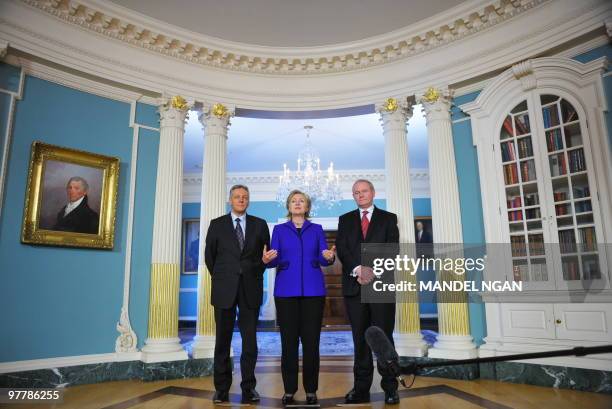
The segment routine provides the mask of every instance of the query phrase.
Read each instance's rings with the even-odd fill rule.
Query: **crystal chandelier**
[[[306,143],[300,151],[298,155],[297,164],[297,171],[292,174],[286,163],[283,166],[283,172],[279,179],[279,184],[276,199],[280,206],[285,206],[288,195],[291,191],[296,189],[306,193],[310,196],[312,202],[311,215],[315,215],[317,210],[323,206],[330,209],[339,204],[341,197],[339,175],[334,173],[333,162],[330,163],[326,173],[322,172],[320,168],[320,159],[318,154],[311,144],[310,137],[310,131],[314,128],[310,124],[303,127],[306,131]]]

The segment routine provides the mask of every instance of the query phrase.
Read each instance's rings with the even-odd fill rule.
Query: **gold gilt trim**
[[[214,336],[216,333],[216,328],[214,312],[214,308],[210,303],[212,282],[210,274],[207,270],[205,265],[200,265],[201,270],[198,291],[198,311],[196,329],[197,335],[210,336]]]
[[[57,246],[80,247],[88,247],[106,249],[112,249],[114,244],[114,238],[120,162],[118,158],[62,147],[46,144],[36,140],[32,145],[25,201],[21,242],[29,244],[37,244]],[[93,168],[97,168],[102,171],[101,196],[98,234],[69,232],[40,228],[40,221],[46,164],[49,160]]]
[[[393,98],[388,98],[383,105],[383,110],[384,110],[391,113],[395,112],[398,108],[399,107],[397,99]]]
[[[440,91],[435,88],[431,87],[429,87],[424,94],[423,97],[424,100],[429,103],[433,103],[437,101],[440,97],[441,95]]]
[[[182,97],[177,95],[177,96],[172,97],[171,102],[171,106],[176,109],[180,110],[184,110],[188,108],[188,102]]]
[[[148,337],[152,339],[169,338],[174,338],[178,336],[178,301],[180,285],[180,268],[178,264],[168,263],[152,263],[151,268],[150,301],[149,312]]]
[[[213,115],[220,119],[227,117],[229,115],[229,111],[227,107],[221,103],[217,103],[213,105],[212,110]]]
[[[382,40],[376,47],[365,45],[361,48],[356,46],[349,52],[327,52],[323,49],[320,56],[310,54],[280,55],[244,54],[241,49],[223,49],[217,45],[211,45],[209,40],[205,35],[195,39],[180,38],[167,32],[157,32],[152,28],[128,18],[92,8],[90,4],[85,5],[77,1],[69,0],[53,1],[21,0],[27,4],[68,23],[76,25],[104,36],[141,48],[188,62],[227,70],[265,74],[293,74],[297,75],[353,71],[380,65],[423,53],[473,35],[510,19],[551,0],[525,0],[521,1],[503,0],[480,5],[462,15],[454,16],[448,23],[413,35],[406,31],[406,38]]]

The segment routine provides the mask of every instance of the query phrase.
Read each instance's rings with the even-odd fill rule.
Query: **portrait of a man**
[[[44,175],[42,204],[41,209],[41,217],[39,225],[41,229],[63,232],[94,234],[99,232],[102,173],[101,169],[74,164],[50,160],[47,164]]]
[[[70,178],[66,186],[67,200],[67,204],[58,212],[56,222],[52,230],[84,233],[97,234],[99,223],[99,215],[88,206],[88,194],[89,186],[87,182],[83,177],[75,176]]]

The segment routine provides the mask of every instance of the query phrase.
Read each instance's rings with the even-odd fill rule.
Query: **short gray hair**
[[[372,191],[375,191],[374,184],[373,186],[372,182],[366,179],[358,179],[353,183],[352,187],[352,191],[356,184],[361,183],[367,183]]]
[[[247,186],[240,184],[236,184],[231,187],[229,193],[229,198],[231,198],[233,191],[239,189],[245,189],[250,196],[249,188]]]
[[[83,178],[78,176],[73,176],[75,177],[71,177],[67,183],[66,188],[68,188],[69,187],[71,182],[75,181],[79,182],[85,191],[89,191],[89,186],[87,181]]]

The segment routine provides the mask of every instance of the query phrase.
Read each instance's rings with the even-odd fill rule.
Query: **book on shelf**
[[[566,204],[562,205],[556,205],[555,208],[555,212],[557,216],[569,215],[568,209],[568,205],[564,205]]]
[[[523,135],[529,133],[530,125],[529,121],[529,117],[527,113],[524,113],[514,117],[515,121],[516,133],[518,135]]]
[[[559,124],[559,120],[557,106],[556,104],[554,105],[543,108],[543,114],[544,126],[545,128],[549,128],[551,127]]]
[[[535,169],[535,165],[533,160],[527,160],[529,161],[522,162],[521,165],[521,171],[522,181],[524,182],[534,180],[536,177]]]
[[[567,259],[562,262],[562,267],[563,275],[565,280],[580,280],[580,275],[578,263],[576,259]]]
[[[558,192],[553,192],[554,200],[556,202],[563,201],[567,200],[567,192],[565,191],[556,191]]]
[[[561,253],[571,253],[576,251],[576,241],[573,228],[570,230],[561,230],[558,232],[560,249]]]
[[[582,250],[586,252],[595,251],[597,250],[597,243],[595,231],[594,227],[587,227],[579,230],[580,232],[580,239],[582,246]]]
[[[522,158],[533,156],[533,152],[531,143],[531,139],[530,137],[526,137],[519,140],[517,145],[518,149],[519,157]]]
[[[515,164],[512,164],[508,165],[504,165],[504,177],[506,185],[510,185],[518,183],[518,173]]]
[[[592,207],[590,199],[585,201],[583,201],[575,202],[575,207],[576,213],[583,213],[590,212],[592,211]]]
[[[502,142],[501,144],[502,160],[503,162],[514,161],[515,159],[514,144],[511,140],[506,142]]]
[[[557,151],[563,149],[563,144],[562,135],[560,129],[554,129],[546,132],[546,136],[548,151],[550,152]]]
[[[507,139],[509,137],[513,136],[514,134],[512,126],[512,120],[510,116],[507,116],[503,123],[502,128],[503,126],[502,135],[504,130],[505,131],[507,135],[505,138],[501,138],[503,139]]]
[[[549,157],[551,176],[552,177],[563,175],[567,174],[567,169],[564,154],[556,154]]]
[[[523,220],[523,215],[521,210],[517,210],[519,211],[512,211],[508,212],[508,217],[510,222],[519,221]]]
[[[588,185],[586,186],[575,186],[573,187],[574,191],[574,197],[577,198],[582,198],[589,197],[590,195],[590,191]]]
[[[511,236],[511,252],[513,257],[521,257],[526,255],[526,248],[524,236]]]
[[[508,197],[507,200],[507,208],[510,209],[521,207],[521,197],[519,196],[515,196],[511,197]]]
[[[583,171],[586,169],[586,165],[584,156],[584,152],[582,148],[579,148],[568,152],[569,168],[571,173],[574,173]]]
[[[539,208],[534,208],[532,209],[526,209],[525,212],[525,216],[527,220],[540,219],[541,217],[541,213]]]

